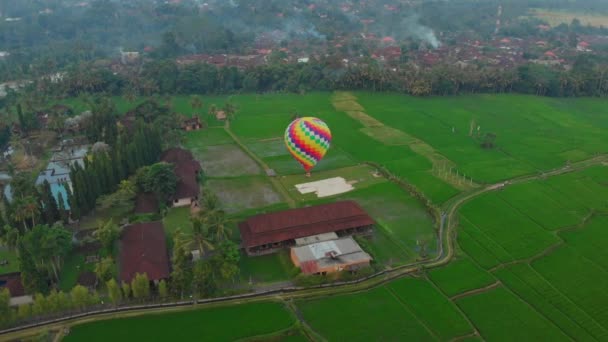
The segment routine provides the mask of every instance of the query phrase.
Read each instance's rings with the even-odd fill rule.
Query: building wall
[[[299,268],[300,267],[300,263],[298,258],[295,252],[294,253],[294,248],[291,248],[290,251],[290,256],[292,261],[295,266]]]
[[[192,199],[190,198],[183,198],[181,199],[180,199],[176,202],[174,201],[172,206],[175,207],[181,207],[190,206],[192,202]]]

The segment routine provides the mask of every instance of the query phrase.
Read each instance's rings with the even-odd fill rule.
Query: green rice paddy
[[[536,175],[540,178],[475,197],[460,208],[455,239],[457,257],[448,266],[420,271],[415,278],[403,278],[370,290],[352,294],[297,300],[295,305],[313,331],[329,341],[412,340],[500,340],[608,340],[608,255],[605,247],[608,243],[608,166],[598,165],[584,170],[546,178],[542,173],[608,152],[608,108],[604,99],[559,99],[517,95],[473,95],[454,97],[415,98],[396,94],[357,93],[349,94],[314,93],[305,95],[240,95],[229,98],[239,109],[229,129],[252,154],[251,158],[219,122],[205,114],[210,103],[222,104],[228,97],[203,98],[204,108],[196,111],[190,107],[188,97],[175,98],[172,104],[186,115],[199,115],[214,128],[186,134],[185,144],[201,161],[206,172],[208,187],[230,207],[231,217],[240,219],[255,213],[343,199],[357,200],[378,223],[368,248],[380,266],[394,266],[422,259],[423,247],[432,258],[436,255],[437,235],[433,221],[421,203],[396,184],[375,174],[367,162],[377,163],[413,185],[437,206],[471,189],[527,175]],[[74,327],[68,340],[116,340],[195,339],[202,336],[211,340],[232,340],[268,334],[288,328],[296,321],[277,303],[260,303],[221,308],[96,322]],[[295,113],[319,117],[330,126],[334,138],[329,153],[309,179],[285,151],[282,140],[283,131]],[[244,281],[265,282],[288,280],[290,273],[278,256],[254,260],[243,259],[241,277]],[[337,176],[353,181],[354,191],[322,199],[296,192],[294,184]],[[497,135],[495,149],[481,149],[480,143],[487,132]],[[174,210],[164,222],[172,227],[184,222]],[[265,166],[277,172],[275,177],[265,176]]]

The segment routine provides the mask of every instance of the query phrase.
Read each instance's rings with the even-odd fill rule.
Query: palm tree
[[[217,111],[217,106],[215,104],[211,104],[209,108],[208,114],[213,118],[215,118]]]
[[[17,250],[18,242],[19,242],[20,234],[19,230],[15,228],[8,225],[6,225],[2,230],[2,234],[0,237],[0,241],[4,245],[10,250]]]
[[[200,218],[193,218],[192,221],[193,231],[191,241],[197,248],[199,252],[201,257],[204,255],[206,251],[213,250],[214,247],[209,238],[208,232],[205,228],[205,224],[203,222]]]
[[[193,96],[190,102],[192,109],[198,109],[202,108],[203,104],[203,103],[202,99],[198,96]]]
[[[219,210],[209,217],[209,231],[214,241],[223,241],[227,239],[231,235],[231,231],[228,227],[228,223],[231,222],[226,218],[225,211]]]
[[[23,231],[28,231],[27,220],[31,217],[31,213],[36,209],[32,209],[30,201],[28,198],[34,198],[29,196],[22,198],[17,198],[15,201],[13,213],[13,219],[16,221],[21,221],[23,224],[25,230]]]

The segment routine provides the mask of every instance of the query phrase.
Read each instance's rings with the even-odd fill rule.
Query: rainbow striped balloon
[[[303,117],[295,120],[288,126],[285,132],[285,143],[290,153],[304,168],[307,173],[323,158],[329,148],[332,137],[331,132],[326,123],[319,119],[314,117]]]

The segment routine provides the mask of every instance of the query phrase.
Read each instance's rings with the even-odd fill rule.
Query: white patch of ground
[[[303,194],[315,193],[319,198],[327,197],[344,193],[354,190],[354,186],[352,185],[356,182],[347,182],[344,178],[340,177],[335,177],[318,181],[294,185],[300,193]]]

